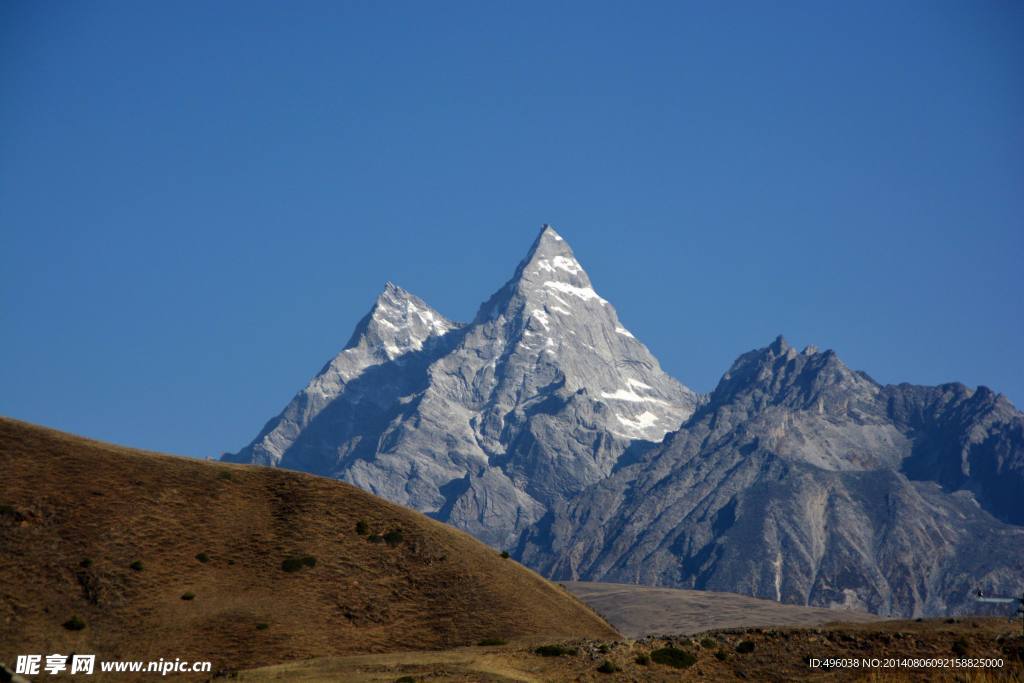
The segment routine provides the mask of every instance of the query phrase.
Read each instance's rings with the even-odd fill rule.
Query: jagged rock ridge
[[[696,415],[659,447],[553,511],[525,537],[516,555],[553,578],[597,580],[732,591],[798,604],[864,609],[881,614],[910,616],[975,611],[974,588],[1011,594],[1024,588],[1024,528],[1006,523],[1020,521],[1007,492],[1023,492],[1024,449],[1018,436],[1024,419],[1005,399],[982,387],[974,393],[957,384],[940,387],[882,386],[863,373],[852,371],[832,352],[796,351],[780,337],[769,347],[740,356]]]

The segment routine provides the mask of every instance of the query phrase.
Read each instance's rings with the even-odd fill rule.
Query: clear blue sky
[[[32,2],[0,3],[0,413],[139,447],[203,456],[242,447],[341,346],[388,278],[413,291],[450,317],[464,321],[507,279],[544,221],[556,225],[622,319],[678,379],[708,392],[736,356],[783,333],[795,344],[829,347],[882,382],[986,384],[1024,403],[1024,2],[783,2]]]

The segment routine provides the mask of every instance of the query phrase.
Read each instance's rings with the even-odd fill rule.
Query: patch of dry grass
[[[462,648],[440,652],[413,652],[320,659],[240,673],[240,680],[255,683],[274,681],[352,681],[358,683],[393,681],[402,676],[432,682],[501,681],[729,681],[869,681],[879,683],[934,681],[965,683],[1021,682],[1024,663],[1019,656],[1024,643],[1017,628],[1001,619],[986,618],[949,625],[943,620],[834,625],[827,628],[731,629],[674,638],[647,638],[636,641],[605,641],[577,640],[558,643],[567,654],[555,657],[540,656],[534,646],[516,642],[501,648]],[[809,657],[864,658],[930,658],[948,656],[957,639],[966,642],[973,657],[1003,658],[1002,669],[825,669],[808,667]],[[651,655],[667,647],[690,656],[668,658]],[[605,662],[609,662],[613,673],[601,673]],[[738,646],[745,642],[753,643],[753,649]],[[715,647],[707,647],[704,641],[713,641]],[[686,663],[680,668],[670,663]]]

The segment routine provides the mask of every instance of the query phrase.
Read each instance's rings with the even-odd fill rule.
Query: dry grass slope
[[[796,681],[891,683],[1024,683],[1024,642],[1019,625],[989,617],[956,620],[892,621],[856,624],[834,624],[824,628],[739,629],[717,630],[689,636],[610,642],[579,640],[561,643],[562,656],[542,657],[531,648],[513,645],[496,648],[460,648],[441,652],[368,655],[317,659],[243,672],[238,679],[249,683],[318,683],[322,681],[344,681],[348,683],[391,683],[404,677],[432,683],[528,683],[618,681],[670,682],[733,681],[783,682]],[[856,666],[841,668],[810,667],[809,659],[825,657],[852,660],[941,660],[958,657],[1001,661],[1003,666],[986,668],[921,666]],[[688,654],[684,668],[676,668],[655,652],[670,647]]]
[[[448,648],[491,638],[515,640],[585,637],[612,639],[614,630],[573,596],[461,532],[339,482],[281,470],[195,461],[109,445],[0,417],[0,662],[20,653],[95,653],[103,659],[213,659],[215,669],[240,669],[317,656]],[[370,542],[368,537],[398,529],[402,532],[398,543]],[[74,615],[86,625],[75,632],[61,626]],[[281,568],[287,558],[314,558],[316,563],[297,561],[290,572]],[[358,520],[367,521],[368,535],[354,531]]]

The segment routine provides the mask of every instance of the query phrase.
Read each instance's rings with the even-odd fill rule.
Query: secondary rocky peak
[[[850,369],[833,350],[819,351],[812,345],[799,352],[780,335],[768,346],[742,354],[724,375],[711,395],[709,406],[720,406],[732,401],[758,411],[768,405],[785,404],[792,408],[813,408],[823,410],[830,405],[848,406],[852,399],[874,396],[880,388],[868,375]]]
[[[389,359],[394,359],[411,351],[419,351],[428,339],[444,335],[460,325],[447,319],[419,298],[389,281],[376,300],[364,325],[360,325],[346,349],[359,345],[361,337],[366,339],[370,345],[384,354]]]
[[[792,348],[780,333],[766,349],[775,356],[780,356],[787,355]]]
[[[280,415],[269,421],[256,439],[238,453],[224,458],[238,462],[252,462],[268,465],[278,465],[306,429],[316,420],[323,410],[340,397],[370,369],[391,362],[402,365],[409,354],[421,351],[460,325],[447,319],[419,298],[389,281],[378,296],[371,309],[358,323],[349,341],[292,400]]]

